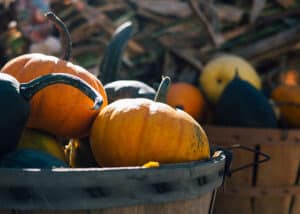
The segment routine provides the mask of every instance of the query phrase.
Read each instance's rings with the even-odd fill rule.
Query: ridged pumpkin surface
[[[210,158],[210,152],[208,139],[204,131],[198,123],[189,115],[185,111],[177,110],[168,105],[143,98],[137,98],[135,99],[122,99],[114,102],[105,107],[98,115],[93,124],[90,137],[91,148],[95,158],[99,165],[104,166],[133,166],[142,165],[150,161],[156,161],[162,163],[173,163],[205,159]]]
[[[271,98],[274,100],[275,104],[277,103],[279,107],[281,117],[291,126],[296,127],[300,127],[300,86],[298,85],[287,85],[283,84],[278,86],[272,91]]]
[[[40,129],[41,130],[47,131],[55,135],[66,137],[82,137],[87,135],[91,125],[98,112],[98,111],[90,109],[93,107],[93,101],[91,100],[79,90],[70,86],[61,84],[52,85],[38,92],[30,101],[31,110],[27,127]],[[106,94],[101,82],[93,75],[83,68],[66,61],[58,59],[57,57],[40,54],[26,54],[15,58],[10,61],[2,68],[1,72],[10,74],[22,83],[29,81],[42,75],[58,72],[72,74],[84,80],[97,90],[103,96],[103,102],[102,109],[107,103],[107,99]]]
[[[167,104],[171,105],[173,107],[182,107],[184,111],[191,115],[196,120],[200,119],[203,113],[205,105],[205,101],[203,96],[199,89],[196,87],[190,84],[182,82],[177,82],[179,83],[172,83],[170,87],[167,94]]]

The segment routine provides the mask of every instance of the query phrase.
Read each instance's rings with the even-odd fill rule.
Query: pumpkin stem
[[[235,73],[234,78],[240,78],[239,72],[237,71],[239,71],[237,67],[235,69]]]
[[[115,31],[113,36],[106,49],[100,64],[99,68],[99,72],[98,79],[100,79],[103,84],[105,84],[116,80],[118,71],[119,71],[121,63],[122,55],[126,45],[127,45],[128,41],[132,35],[133,29],[132,22],[128,21],[119,26]]]
[[[94,104],[93,109],[98,110],[101,106],[103,102],[103,99],[99,92],[97,91],[85,81],[78,77],[70,74],[62,73],[53,73],[45,75],[44,75],[34,79],[29,82],[20,84],[20,94],[25,98],[23,99],[29,100],[39,91],[44,88],[51,85],[60,83],[62,84],[66,84],[74,87],[78,89],[86,95],[91,99],[94,100]]]
[[[169,76],[162,76],[162,79],[156,93],[154,100],[155,102],[159,102],[166,103],[166,99],[167,93],[171,83],[171,80]]]
[[[63,56],[61,58],[66,61],[69,61],[71,56],[72,43],[70,33],[68,29],[62,20],[52,12],[51,11],[46,13],[45,14],[45,15],[49,21],[50,20],[53,23],[58,30],[61,36],[61,42],[64,52]]]

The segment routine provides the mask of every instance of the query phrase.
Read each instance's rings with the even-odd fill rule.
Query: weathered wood
[[[248,59],[255,58],[253,57],[259,56],[282,47],[290,44],[294,44],[299,41],[299,39],[298,35],[300,31],[300,25],[299,25],[285,31],[281,32],[276,35],[273,35],[267,38],[263,39],[260,40],[255,43],[251,43],[251,44],[241,48],[231,51],[235,54],[239,55]]]
[[[297,182],[300,164],[300,130],[296,129],[292,130],[267,129],[232,127],[225,127],[207,126],[204,127],[209,137],[211,143],[227,147],[234,144],[240,144],[250,146],[259,145],[260,151],[269,155],[272,158],[267,162],[258,166],[256,170],[256,179],[253,180],[252,185],[248,185],[245,181],[243,186],[243,179],[247,180],[247,175],[243,178],[239,179],[235,178],[237,174],[233,174],[231,178],[225,183],[230,185],[225,185],[225,192],[218,191],[215,207],[215,213],[240,213],[243,209],[243,213],[256,214],[267,214],[271,213],[280,214],[299,213],[299,205],[300,187]],[[233,164],[236,161],[242,163],[245,159],[244,155],[235,154],[233,157]],[[254,176],[249,171],[249,177]],[[244,173],[244,169],[238,173]],[[244,206],[248,203],[248,207]]]
[[[271,156],[271,160],[266,163],[259,166],[257,181],[257,186],[262,187],[279,187],[289,185],[294,185],[296,180],[299,165],[300,161],[300,144],[295,145],[275,145],[271,147],[266,145],[261,145],[261,150]],[[288,194],[285,196],[268,196],[261,198],[255,200],[254,207],[255,213],[274,213],[287,214],[290,212],[290,208],[292,199],[292,194]]]
[[[196,16],[200,22],[205,28],[208,34],[211,41],[214,45],[216,47],[217,47],[223,42],[223,38],[214,30],[214,26],[213,26],[205,15],[200,9],[198,6],[197,2],[193,0],[189,0],[186,2],[188,2],[191,9]]]
[[[237,195],[230,196],[230,198],[220,192],[217,195],[214,210],[214,214],[241,214],[239,213],[248,214],[252,214],[251,201],[248,199],[250,198],[242,198]]]
[[[257,18],[260,14],[263,9],[264,9],[266,2],[266,0],[256,0],[252,1],[252,7],[250,13],[250,22],[253,23]]]
[[[291,213],[294,214],[299,214],[300,212],[300,196],[297,196],[293,198],[293,203],[291,209]],[[295,183],[299,185],[300,185],[300,163],[299,163],[298,178],[297,182]]]
[[[206,161],[198,161],[186,163],[174,164],[163,164],[158,168],[144,168],[140,167],[116,168],[93,168],[71,169],[54,169],[50,170],[42,169],[8,169],[4,168],[0,169],[0,209],[37,210],[65,210],[69,211],[84,210],[92,210],[116,207],[164,203],[182,200],[191,200],[211,192],[216,188],[221,185],[224,173],[225,156],[223,154]]]
[[[202,126],[206,131],[210,137],[210,142],[222,146],[229,146],[235,144],[242,144],[247,146],[254,145],[267,145],[269,146],[282,144],[285,145],[287,144],[292,145],[299,145],[300,141],[300,129],[290,129],[288,130],[284,129],[254,128],[229,127],[217,126]]]
[[[265,197],[275,197],[296,196],[300,196],[300,185],[280,186],[275,187],[273,184],[273,186],[267,187],[262,187],[258,186],[252,187],[229,188],[227,186],[226,191],[226,192],[223,193],[228,197],[234,196],[245,197],[258,197],[256,198]]]
[[[245,214],[251,213],[251,202],[248,197],[247,199],[235,196],[229,197],[221,190],[219,190],[216,199],[215,208],[214,213],[218,214],[235,213],[240,213],[242,209]],[[225,147],[229,146],[233,144],[242,143],[244,138],[247,137],[247,132],[240,132],[234,128],[229,128],[211,127],[209,126],[204,128],[207,134],[211,144]],[[227,188],[235,188],[252,187],[253,173],[252,175],[253,168],[248,168],[235,173],[235,174],[225,180],[225,192]],[[233,150],[232,168],[236,168],[254,161],[254,154],[246,151],[238,150]],[[251,141],[250,147],[254,150],[254,145]],[[236,137],[236,133],[240,134],[239,137]]]
[[[117,208],[98,210],[92,211],[91,214],[145,214],[168,214],[166,213],[175,214],[181,214],[185,213],[194,214],[208,214],[209,208],[210,203],[212,194],[208,193],[198,198],[184,201],[180,201],[155,205],[149,205],[137,206],[122,208]]]

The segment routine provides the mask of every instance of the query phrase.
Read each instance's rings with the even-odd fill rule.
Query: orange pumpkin
[[[278,86],[272,91],[271,97],[275,104],[279,107],[280,115],[284,121],[286,121],[290,126],[295,127],[300,127],[300,85],[290,85],[282,84]]]
[[[95,120],[91,130],[90,140],[92,151],[97,162],[101,166],[133,166],[142,165],[150,161],[156,161],[162,163],[174,163],[205,159],[210,157],[209,143],[206,134],[199,124],[189,115],[185,112],[181,110],[173,108],[169,105],[144,98],[128,98],[116,101],[103,108]]]
[[[167,104],[168,104],[174,107],[178,107],[182,109],[193,117],[194,119],[199,120],[203,114],[205,106],[205,101],[204,97],[198,88],[188,83],[180,82],[176,82],[178,83],[173,83],[170,87],[167,93]]]
[[[36,94],[30,102],[31,110],[27,127],[43,130],[58,136],[67,137],[82,137],[88,135],[92,123],[98,112],[89,108],[94,105],[91,100],[77,89],[65,85],[60,84],[56,85],[50,86]],[[39,76],[51,73],[60,72],[71,74],[76,76],[84,80],[88,83],[102,95],[103,99],[102,109],[107,103],[107,97],[102,84],[96,77],[83,68],[65,60],[60,59],[56,57],[42,54],[35,53],[33,54],[26,54],[15,58],[9,61],[1,70],[1,72],[7,73],[13,76],[22,83],[27,82]],[[68,58],[71,47],[70,42],[66,42],[63,44],[69,44],[65,59]],[[61,22],[56,16],[56,21]]]
[[[210,157],[210,151],[208,139],[202,127],[188,114],[180,109],[176,109],[166,104],[148,99],[144,98],[125,98],[116,101],[103,108],[98,115],[93,123],[90,136],[90,140],[92,151],[97,162],[101,166],[135,166],[142,165],[150,161],[162,163],[174,163],[206,159]],[[164,84],[161,84],[156,95],[156,100],[162,99],[168,87]],[[163,83],[168,81],[168,79],[163,79]]]
[[[285,72],[280,75],[280,81],[282,84],[291,85],[298,85],[299,83],[299,76],[296,70],[289,70]]]

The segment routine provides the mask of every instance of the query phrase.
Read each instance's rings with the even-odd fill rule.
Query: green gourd
[[[250,127],[256,127],[273,128],[277,127],[277,119],[274,111],[270,103],[261,91],[258,90],[246,81],[241,79],[237,74],[229,83],[224,90],[219,100],[216,105],[215,121],[217,125],[229,126]]]
[[[141,97],[146,98],[153,99],[155,95],[155,91],[152,87],[145,83],[141,81],[133,80],[116,80],[118,72],[120,68],[122,54],[125,47],[132,34],[133,27],[131,22],[126,22],[119,26],[116,30],[105,52],[99,67],[99,75],[98,77],[104,85],[104,87],[108,97],[108,102],[110,103],[116,100],[124,98],[134,98]]]
[[[0,167],[5,168],[59,168],[63,167],[64,168],[68,168],[69,166],[63,161],[57,158],[56,157],[44,152],[31,149],[20,149],[18,150],[17,150],[7,154],[1,158],[0,163]]]
[[[96,90],[83,80],[73,75],[68,74],[56,73],[41,76],[26,83],[21,83],[11,75],[3,73],[0,73],[0,94],[1,98],[0,107],[0,119],[0,157],[9,152],[13,151],[16,147],[18,143],[29,116],[30,112],[30,100],[37,92],[50,85],[61,83],[75,87],[79,89],[94,101],[94,108],[97,109],[102,105],[102,97]]]

